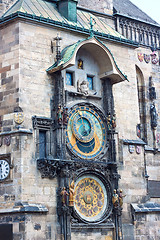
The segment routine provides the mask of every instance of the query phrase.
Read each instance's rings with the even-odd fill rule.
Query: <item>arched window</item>
[[[140,69],[136,66],[136,71],[137,85],[138,97],[139,107],[140,123],[140,138],[144,140],[145,141],[147,141],[147,137],[146,122],[146,115],[145,98],[145,91],[144,78],[142,73]]]

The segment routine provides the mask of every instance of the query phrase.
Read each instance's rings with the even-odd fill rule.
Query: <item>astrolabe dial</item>
[[[87,143],[88,142],[92,140],[94,136],[94,125],[91,117],[84,111],[78,111],[75,115],[72,121],[72,130],[74,135],[79,141]]]
[[[68,124],[66,132],[66,136],[67,144],[68,148],[72,151],[73,154],[81,158],[90,159],[92,159],[96,157],[102,153],[104,149],[106,142],[106,132],[105,125],[102,120],[98,113],[96,111],[89,107],[81,106],[77,106],[69,113]]]
[[[82,219],[89,222],[95,222],[100,220],[104,215],[106,211],[108,202],[107,193],[106,189],[102,181],[97,177],[93,175],[84,175],[78,179],[75,185],[74,196],[74,208],[76,212],[80,217]]]

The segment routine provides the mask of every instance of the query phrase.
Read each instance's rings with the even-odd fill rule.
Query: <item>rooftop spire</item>
[[[90,36],[93,37],[94,36],[94,32],[93,27],[96,23],[96,22],[92,17],[91,15],[90,18],[90,22],[89,20],[90,28]]]
[[[54,38],[54,39],[56,42],[56,59],[57,61],[61,59],[61,53],[60,46],[60,42],[62,39],[57,32],[57,37]]]

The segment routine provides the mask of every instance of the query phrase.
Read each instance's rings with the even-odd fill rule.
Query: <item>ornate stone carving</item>
[[[109,176],[109,170],[108,170],[110,165],[106,162],[101,161],[73,160],[68,160],[50,159],[38,159],[37,162],[37,168],[40,170],[42,178],[48,177],[46,178],[53,178],[58,175],[61,171],[61,175],[69,177],[72,176],[76,177],[78,175],[82,172],[87,171],[95,171],[103,173],[103,174],[105,177]],[[115,179],[119,179],[119,175],[115,175],[113,178]],[[67,169],[64,167],[67,166]]]
[[[54,178],[56,175],[59,168],[59,166],[58,161],[52,160],[42,159],[38,159],[37,162],[37,168],[40,170],[42,178],[48,177],[49,178]]]

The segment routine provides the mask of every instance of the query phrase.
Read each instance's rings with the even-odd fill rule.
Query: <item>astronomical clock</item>
[[[75,170],[73,174],[75,179],[74,192],[74,203],[73,207],[74,211],[73,215],[78,221],[83,223],[92,224],[101,222],[109,216],[111,211],[111,187],[109,177],[105,175],[105,169],[101,160],[104,156],[108,148],[107,141],[107,130],[106,121],[103,113],[100,109],[95,106],[91,104],[86,104],[84,105],[78,104],[72,107],[69,112],[68,117],[68,123],[66,127],[66,144],[69,151],[76,163],[75,166]]]

